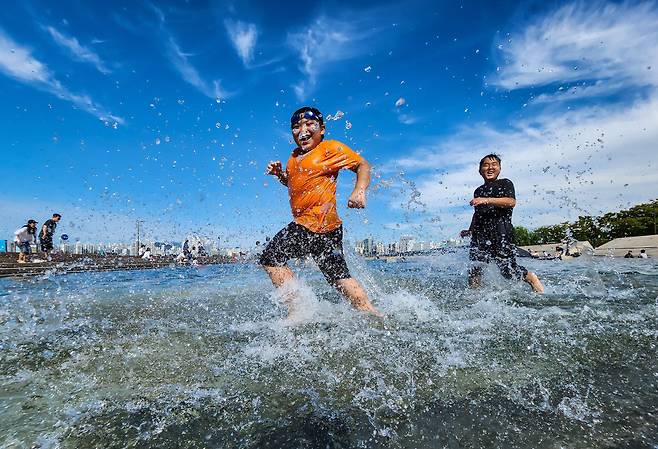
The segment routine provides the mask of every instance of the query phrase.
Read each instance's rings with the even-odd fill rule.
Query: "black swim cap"
[[[306,106],[299,109],[292,114],[291,119],[291,126],[293,126],[298,122],[303,119],[313,119],[318,121],[322,126],[324,122],[322,113],[318,109],[313,107]]]

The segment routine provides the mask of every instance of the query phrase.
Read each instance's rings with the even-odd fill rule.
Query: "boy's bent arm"
[[[499,198],[485,198],[487,199],[487,203],[485,204],[490,204],[498,207],[513,208],[516,206],[516,201],[514,198],[508,197],[503,197]]]
[[[509,208],[514,208],[516,205],[516,199],[509,197],[477,197],[470,201],[470,206],[491,205],[498,207]]]
[[[354,189],[348,200],[348,207],[360,209],[365,208],[366,202],[366,197],[365,192],[370,182],[370,174],[371,168],[369,163],[363,158],[360,163],[351,170],[356,172],[357,177]]]
[[[353,169],[357,176],[354,191],[361,191],[365,192],[370,182],[371,165],[364,159]]]
[[[283,171],[277,177],[281,184],[282,184],[285,186],[289,185],[288,184],[288,177],[287,172]]]

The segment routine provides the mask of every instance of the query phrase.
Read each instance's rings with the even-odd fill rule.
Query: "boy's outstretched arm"
[[[365,208],[366,202],[366,197],[365,193],[370,181],[371,166],[364,158],[357,166],[352,169],[357,175],[354,189],[348,200],[348,208]]]
[[[280,161],[270,161],[267,166],[266,173],[270,175],[276,176],[281,183],[286,187],[288,183],[288,178],[287,174],[285,170],[283,170],[282,165]]]

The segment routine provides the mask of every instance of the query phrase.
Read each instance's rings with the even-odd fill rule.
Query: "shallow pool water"
[[[653,260],[582,259],[569,262],[521,260],[547,284],[546,295],[532,294],[526,285],[506,281],[493,269],[485,273],[485,287],[474,292],[466,287],[464,253],[454,253],[389,264],[349,258],[353,274],[364,282],[375,304],[388,316],[384,321],[353,311],[325,282],[312,265],[295,267],[300,274],[296,317],[285,320],[285,311],[266,277],[255,265],[245,264],[123,272],[82,273],[0,281],[0,446],[8,448],[440,448],[654,448],[658,446],[658,263]]]

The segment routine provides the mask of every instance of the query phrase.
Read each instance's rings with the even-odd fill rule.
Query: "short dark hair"
[[[492,159],[496,160],[499,164],[501,163],[501,159],[500,156],[494,153],[492,153],[485,156],[481,159],[479,163],[479,166],[480,168],[487,159]]]
[[[321,125],[325,124],[324,123],[323,115],[317,108],[308,106],[304,106],[293,113],[291,117],[291,126],[295,125],[299,121],[303,118],[308,111],[309,115],[313,118],[318,120]]]
[[[53,218],[61,218],[61,215],[58,213],[54,213],[53,216]]]

